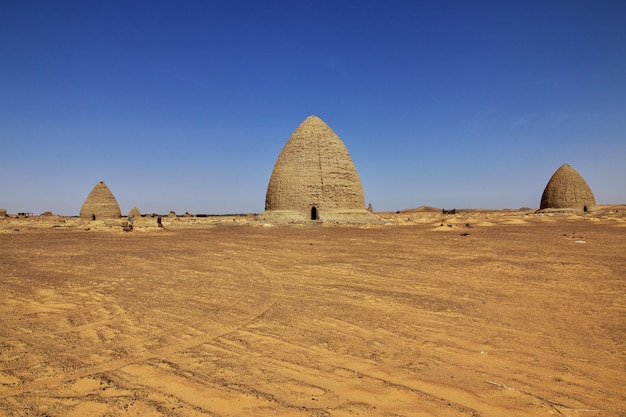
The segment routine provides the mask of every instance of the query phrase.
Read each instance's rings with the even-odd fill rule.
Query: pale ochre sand
[[[163,218],[164,229],[156,227],[156,218],[136,218],[133,232],[123,232],[124,219],[92,222],[58,217],[0,220],[0,416],[17,416],[377,416],[620,416],[626,409],[625,381],[626,257],[625,211],[621,205],[586,215],[536,215],[529,211],[460,210],[452,216],[433,211],[374,213],[380,222],[367,225],[322,224],[289,226],[264,225],[251,216],[199,218]]]

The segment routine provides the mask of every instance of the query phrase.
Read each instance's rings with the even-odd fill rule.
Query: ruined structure
[[[579,211],[584,212],[594,210],[596,205],[595,198],[589,186],[578,172],[568,164],[563,164],[553,175],[550,179],[544,190],[541,200],[540,211]]]
[[[321,221],[359,223],[372,221],[374,217],[365,207],[363,190],[357,171],[343,142],[322,120],[315,116],[309,116],[293,133],[282,150],[273,169],[266,194],[265,211],[259,218],[264,221],[283,223]]]
[[[80,217],[89,220],[96,220],[111,218],[121,218],[121,210],[114,196],[104,182],[100,181],[92,190],[87,197],[80,210]]]

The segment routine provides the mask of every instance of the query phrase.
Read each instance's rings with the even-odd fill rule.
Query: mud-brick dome
[[[81,207],[80,216],[82,218],[92,220],[92,219],[121,218],[121,212],[120,207],[111,191],[102,180],[92,189]]]
[[[133,208],[129,211],[128,216],[139,217],[141,217],[141,213],[139,209],[135,206],[133,206]]]
[[[583,178],[574,168],[567,164],[563,164],[553,175],[545,188],[541,199],[540,210],[563,210],[590,211],[595,209],[596,201],[591,189]]]
[[[309,116],[291,135],[281,152],[274,167],[267,190],[265,208],[262,218],[267,220],[290,221],[296,222],[317,220],[326,221],[361,222],[373,217],[365,208],[363,188],[356,169],[346,147],[339,137],[317,116]]]

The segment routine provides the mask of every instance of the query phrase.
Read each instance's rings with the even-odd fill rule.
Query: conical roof
[[[114,196],[104,182],[100,181],[92,190],[87,197],[81,208],[80,215],[81,218],[90,219],[119,218],[121,217],[121,210]]]
[[[550,179],[544,190],[541,200],[540,209],[592,210],[596,205],[595,198],[590,188],[583,178],[574,168],[567,164],[563,164],[553,175]]]
[[[141,217],[141,213],[139,209],[135,206],[129,211],[128,216],[139,217]]]
[[[319,220],[348,220],[351,215],[362,216],[361,210],[366,214],[363,190],[357,171],[343,142],[321,119],[315,116],[308,116],[291,135],[281,152],[274,167],[267,190],[265,207],[266,213],[280,213],[294,221]]]

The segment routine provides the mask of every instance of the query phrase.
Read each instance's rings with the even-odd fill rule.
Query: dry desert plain
[[[0,219],[0,416],[449,416],[626,416],[626,206],[604,206],[594,213],[583,215],[535,214],[531,211],[461,211],[453,216],[426,209],[377,214],[381,224],[273,226],[260,224],[249,217],[163,218],[164,228],[157,228],[155,218],[136,218],[133,232],[122,231],[123,219],[94,222],[56,216]]]

